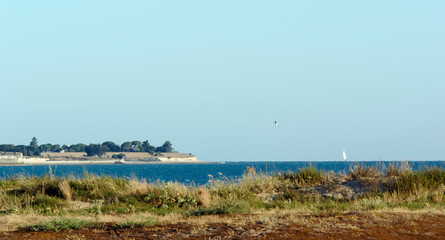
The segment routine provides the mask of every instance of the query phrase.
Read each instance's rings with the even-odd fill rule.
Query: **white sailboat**
[[[347,160],[347,156],[346,155],[345,150],[343,150],[343,158],[345,162]]]

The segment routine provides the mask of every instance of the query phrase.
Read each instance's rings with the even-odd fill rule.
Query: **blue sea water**
[[[144,179],[150,182],[158,181],[163,182],[174,181],[186,184],[203,185],[207,183],[210,179],[222,179],[220,180],[232,179],[236,180],[246,173],[247,167],[254,167],[257,173],[270,174],[281,172],[295,171],[304,167],[312,166],[325,171],[346,172],[355,165],[383,167],[400,163],[387,161],[379,162],[352,162],[336,161],[314,162],[300,162],[232,162],[197,164],[121,164],[99,165],[57,165],[47,166],[42,165],[20,166],[0,166],[0,178],[8,178],[20,176],[41,176],[45,174],[53,174],[56,176],[65,176],[84,177],[85,173],[115,177],[119,177]],[[415,170],[425,167],[445,167],[445,161],[412,161],[407,163]]]

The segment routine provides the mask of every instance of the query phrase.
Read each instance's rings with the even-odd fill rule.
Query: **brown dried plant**
[[[253,165],[252,167],[247,167],[247,173],[249,178],[253,178],[256,174],[256,169]]]
[[[68,181],[63,181],[58,184],[60,190],[62,194],[66,200],[71,201],[72,199],[72,191]]]
[[[198,190],[198,201],[201,206],[205,207],[209,207],[211,203],[211,195],[208,189],[204,188],[202,188]]]

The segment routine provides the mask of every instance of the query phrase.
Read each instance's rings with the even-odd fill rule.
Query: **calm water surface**
[[[113,177],[120,177],[144,179],[148,181],[176,181],[181,183],[201,185],[206,184],[211,178],[216,179],[236,179],[242,177],[246,172],[246,167],[252,167],[256,168],[257,173],[271,174],[279,172],[295,171],[303,167],[313,166],[324,171],[346,172],[353,166],[359,164],[363,166],[387,166],[398,162],[351,162],[337,161],[315,162],[231,162],[219,163],[197,164],[147,164],[143,165],[135,164],[127,164],[119,165],[115,164],[105,165],[64,165],[44,166],[40,165],[30,166],[0,166],[0,178],[7,178],[21,176],[40,176],[51,172],[57,176],[70,176],[81,177],[88,173],[98,175],[105,175]],[[445,167],[445,161],[413,161],[408,164],[415,170],[424,167]]]

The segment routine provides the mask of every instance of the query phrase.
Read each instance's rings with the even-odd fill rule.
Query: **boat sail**
[[[345,150],[343,150],[343,158],[345,162],[347,160],[347,156],[346,155]]]

